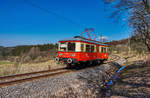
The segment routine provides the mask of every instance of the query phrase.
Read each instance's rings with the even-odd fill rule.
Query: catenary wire
[[[64,20],[79,27],[84,28],[86,27],[74,21],[73,20],[66,17],[62,15],[55,13],[57,12],[51,11],[50,10],[46,8],[40,7],[41,6],[34,3],[29,0],[24,0],[25,2],[33,7],[37,8],[47,13],[51,14]]]

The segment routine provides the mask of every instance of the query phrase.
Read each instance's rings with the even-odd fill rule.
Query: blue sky
[[[110,11],[104,11],[104,4],[100,1],[102,0],[29,0],[38,5],[42,8],[48,9],[48,10],[53,12],[61,16],[58,16],[45,12],[44,11],[34,7],[29,4],[23,0],[1,0],[0,3],[0,46],[6,46],[27,45],[36,44],[53,43],[57,43],[58,40],[68,38],[72,38],[73,36],[80,35],[80,33],[84,31],[85,28],[94,28],[97,34],[97,35],[101,35],[106,36],[111,40],[117,40],[121,39],[126,38],[129,36],[129,31],[127,26],[126,25],[122,25],[122,23],[117,23],[111,19],[109,18],[110,14]],[[79,26],[70,22],[66,21],[62,16],[66,17],[79,24],[83,26]]]

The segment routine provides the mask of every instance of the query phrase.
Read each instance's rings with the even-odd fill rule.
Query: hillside
[[[56,66],[55,61],[54,63],[54,58],[56,55],[57,51],[56,46],[57,48],[57,44],[45,44],[43,45],[26,45],[22,46],[8,47],[0,47],[0,76],[7,75],[15,74],[24,73],[43,70],[47,70],[48,67],[49,69],[51,64],[52,65],[51,68],[55,68],[60,66]]]
[[[137,61],[133,62],[128,66],[127,67],[122,73],[119,77],[118,81],[116,83],[112,88],[111,91],[112,91],[112,95],[111,98],[150,98],[150,72],[149,74],[150,68],[150,64],[139,61]]]
[[[126,44],[130,41],[129,37],[128,39],[118,40],[113,41],[109,42],[104,43],[106,44],[111,45],[118,45],[123,44],[121,45]]]
[[[126,59],[127,60],[126,64],[123,65],[127,67],[125,69],[122,73],[119,77],[119,78],[111,89],[111,98],[150,98],[150,92],[149,94],[150,88],[149,84],[150,82],[150,76],[149,72],[150,64],[150,56],[147,51],[146,47],[139,41],[133,41],[130,39],[123,39],[125,40],[114,41],[106,43],[110,46],[111,50],[111,54],[116,54]]]
[[[35,59],[39,57],[38,56],[46,57],[48,55],[55,56],[56,52],[57,43],[56,45],[52,44],[45,44],[43,45],[26,45],[11,47],[4,47],[0,46],[0,60],[9,60],[11,59],[11,61],[15,61],[13,60],[12,59],[14,59],[16,57],[23,58],[21,57],[27,56],[31,56],[32,59]],[[37,57],[35,57],[36,55]]]
[[[0,60],[2,60],[3,59],[2,52],[4,49],[4,47],[0,46]]]

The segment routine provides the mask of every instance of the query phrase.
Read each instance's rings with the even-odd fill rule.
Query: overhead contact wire
[[[66,17],[62,15],[55,13],[57,12],[51,11],[49,9],[41,7],[38,5],[34,3],[29,0],[24,0],[24,1],[33,7],[37,8],[43,11],[58,17],[66,21],[79,27],[85,28],[84,27],[84,26],[74,21],[73,20]]]

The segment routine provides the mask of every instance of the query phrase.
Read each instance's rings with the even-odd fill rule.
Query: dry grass
[[[54,60],[47,60],[49,61],[38,63],[33,63],[27,64],[29,63],[25,64],[21,64],[20,67],[20,71],[23,72],[29,72],[38,71],[51,69],[63,67],[64,66],[56,64]],[[27,67],[28,66],[30,67]]]
[[[144,60],[144,61],[146,64],[150,64],[150,54],[146,54]]]
[[[0,66],[0,76],[10,75],[15,74],[25,73],[38,71],[47,70],[58,68],[62,67],[65,65],[56,64],[54,60],[48,60],[48,61],[37,63],[23,63],[25,64],[19,63],[14,63],[6,61],[1,61]]]
[[[14,63],[7,61],[0,61],[0,76],[9,74],[14,73],[11,71],[13,64],[14,66]]]
[[[149,70],[150,66],[149,68],[144,68],[142,65],[142,69],[139,65],[139,68],[133,70],[136,70],[134,71],[127,71],[123,73],[125,74],[122,74],[119,80],[112,89],[113,93],[113,96],[117,96],[128,97],[133,98],[131,97],[138,98],[149,98],[150,96],[150,77]]]
[[[8,61],[0,61],[0,66],[5,64],[6,65],[14,64],[12,62]]]
[[[146,54],[142,56],[137,55],[133,56],[132,55],[129,59],[128,57],[128,65],[119,78],[119,79],[115,85],[113,86],[112,91],[112,97],[110,98],[124,98],[128,97],[133,98],[131,97],[136,98],[150,98],[150,65],[149,60],[150,62],[150,55],[148,54]]]
[[[125,53],[127,52],[122,52],[119,54],[115,54],[118,55],[123,58],[125,58],[127,62],[125,64],[126,66],[130,65],[134,62],[139,61],[143,61],[148,63],[149,62],[150,64],[150,54],[136,54],[138,53],[131,51],[133,52],[131,52],[128,54]]]

